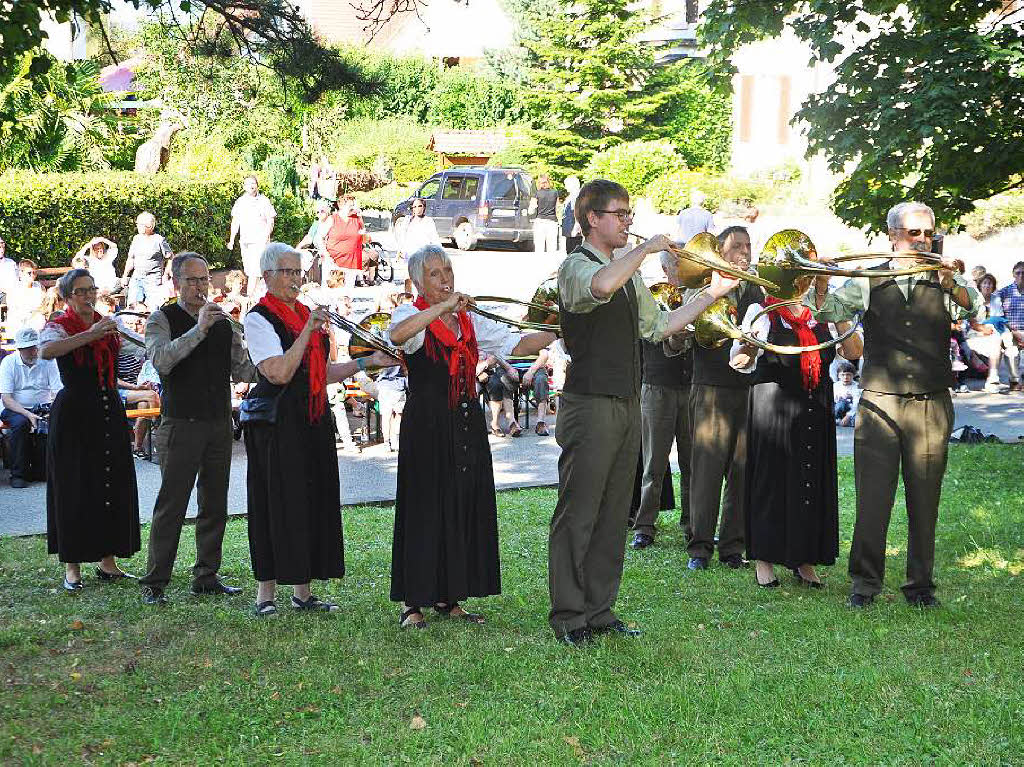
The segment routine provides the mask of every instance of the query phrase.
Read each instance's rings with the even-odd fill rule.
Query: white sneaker
[[[969,389],[967,385],[966,384],[962,384],[955,390],[959,393],[968,393]]]
[[[989,382],[985,384],[984,390],[989,393],[993,393],[1004,394],[1009,392],[1009,386],[998,382]]]

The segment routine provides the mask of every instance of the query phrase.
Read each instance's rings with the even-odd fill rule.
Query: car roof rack
[[[461,170],[479,170],[504,171],[511,170],[526,171],[526,168],[522,166],[506,165],[499,166],[479,165],[460,165],[443,169],[443,172],[457,172]]]

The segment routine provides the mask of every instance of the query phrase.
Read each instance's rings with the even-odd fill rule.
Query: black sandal
[[[293,595],[290,600],[291,606],[297,610],[304,611],[333,612],[341,610],[336,604],[324,601],[311,594],[309,598],[304,601],[299,599]]]
[[[453,614],[453,610],[462,606],[457,602],[447,605],[440,603],[434,605],[434,609],[438,614],[443,616],[466,621],[475,624],[481,624],[485,623],[484,615],[468,612],[464,610],[458,614]]]
[[[276,617],[278,613],[276,605],[272,599],[268,601],[260,602],[255,605],[255,615],[260,618],[267,617]]]
[[[800,585],[814,589],[824,589],[824,583],[819,580],[817,581],[811,580],[806,578],[800,573],[799,568],[792,568],[791,570],[796,578]]]
[[[423,629],[427,628],[427,623],[422,617],[421,609],[418,607],[411,607],[400,613],[400,628],[404,629],[408,628]],[[410,617],[416,613],[421,613],[421,619],[417,621],[409,621]]]

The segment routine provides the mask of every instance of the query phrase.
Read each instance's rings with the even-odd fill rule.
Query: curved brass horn
[[[850,329],[835,339],[810,346],[798,346],[778,345],[762,340],[743,332],[736,321],[737,311],[735,302],[727,296],[716,300],[693,322],[696,342],[706,349],[718,348],[729,341],[740,341],[770,352],[787,355],[820,350],[842,343],[856,331],[859,320],[853,322]],[[777,308],[777,304],[767,308],[757,316]],[[799,303],[796,298],[787,303]]]
[[[535,292],[531,300],[527,301],[498,296],[475,296],[469,311],[496,321],[524,329],[552,332],[558,332],[560,328],[558,321],[558,288],[557,275],[544,280]],[[481,308],[475,304],[480,303],[506,303],[527,307],[525,320],[513,320]]]
[[[791,299],[800,297],[807,291],[814,277],[821,276],[836,277],[891,277],[915,274],[940,269],[942,265],[934,262],[901,269],[842,269],[816,259],[816,250],[814,244],[806,234],[796,229],[787,229],[776,233],[769,238],[761,252],[756,268],[758,275],[778,286],[777,290],[766,288],[767,292],[780,299]],[[884,257],[913,257],[922,260],[937,261],[938,257],[931,254],[914,251],[899,251],[895,252],[867,252],[836,257],[830,260],[835,262]]]
[[[665,310],[670,311],[680,307],[683,303],[683,292],[680,288],[665,281],[652,284],[649,289],[661,308]]]
[[[729,276],[755,283],[770,291],[779,290],[779,285],[760,276],[751,274],[726,261],[721,255],[717,237],[707,232],[702,232],[694,236],[684,247],[673,246],[668,249],[678,259],[677,270],[677,281],[680,286],[690,289],[699,289],[710,284],[712,273],[717,271]]]

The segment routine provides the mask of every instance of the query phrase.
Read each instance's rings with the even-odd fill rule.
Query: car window
[[[506,200],[511,201],[516,199],[518,191],[516,180],[516,174],[511,172],[502,174],[492,174],[490,177],[490,183],[487,197],[491,200]]]
[[[516,177],[517,184],[519,188],[521,198],[528,198],[534,194],[533,190],[530,188],[533,186],[531,178],[525,174],[521,174]]]
[[[421,187],[416,196],[422,198],[429,199],[435,198],[441,183],[441,178],[434,178],[429,180]]]
[[[478,176],[469,176],[465,178],[462,192],[461,199],[468,200],[475,200],[477,196],[480,179]]]
[[[451,200],[464,199],[464,192],[468,179],[466,176],[448,176],[446,180],[442,195],[442,199],[447,200]]]

